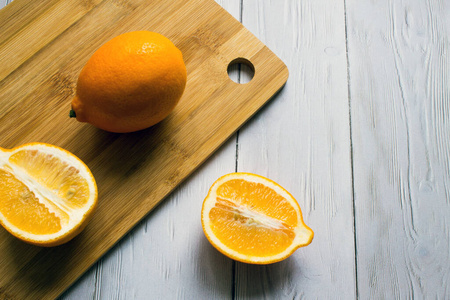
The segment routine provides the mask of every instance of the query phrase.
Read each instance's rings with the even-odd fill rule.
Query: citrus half
[[[41,246],[55,246],[67,242],[78,234],[87,224],[92,215],[97,204],[97,188],[95,180],[89,168],[76,156],[64,149],[44,143],[30,143],[9,150],[0,148],[0,224],[13,235],[26,242]]]
[[[283,260],[289,256],[298,248],[310,244],[313,237],[313,232],[303,221],[300,206],[290,193],[273,181],[258,175],[247,173],[232,173],[221,177],[212,185],[202,207],[202,225],[206,236],[213,246],[228,257],[241,262],[256,264],[268,264]]]

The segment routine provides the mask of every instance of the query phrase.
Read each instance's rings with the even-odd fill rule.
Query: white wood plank
[[[216,154],[152,212],[100,261],[95,271],[97,276],[88,276],[82,278],[70,289],[63,295],[62,299],[206,299],[210,298],[219,299],[227,299],[231,297],[232,286],[231,279],[231,261],[214,249],[206,239],[203,233],[200,221],[200,214],[202,202],[212,182],[218,177],[234,170],[235,150],[235,142],[232,138]],[[86,282],[96,277],[96,286],[90,290]]]
[[[418,0],[396,1],[347,0],[349,70],[350,74],[352,135],[356,217],[358,293],[361,299],[448,299],[450,295],[450,251],[449,247],[450,217],[450,100],[449,83],[450,66],[449,62],[450,8],[447,0],[422,1]]]
[[[114,250],[103,259],[101,273],[101,284],[99,288],[99,298],[104,299],[174,299],[204,299],[213,297],[219,299],[224,299],[230,296],[231,290],[231,262],[210,246],[203,233],[200,221],[201,205],[210,185],[215,178],[227,172],[231,172],[234,166],[235,141],[230,141],[225,147],[168,198],[119,244]]]
[[[200,220],[202,202],[211,184],[221,175],[235,171],[236,138],[234,136],[196,172],[160,205],[99,262],[94,273],[96,283],[93,291],[86,287],[86,281],[93,280],[92,276],[83,277],[62,297],[69,299],[87,299],[93,293],[95,299],[226,299],[232,298],[232,261],[221,254],[210,245],[203,233]],[[240,6],[239,1],[217,1],[232,15],[239,19]],[[233,72],[234,79],[237,80],[237,74]]]
[[[290,71],[290,76],[284,89],[254,118],[241,131],[239,137],[238,170],[256,173],[273,179],[290,191],[299,202],[303,210],[305,222],[315,231],[315,238],[310,246],[298,250],[285,261],[267,266],[255,266],[238,263],[236,267],[236,299],[291,299],[295,298],[328,299],[355,299],[355,274],[351,164],[350,159],[350,141],[344,7],[343,1],[321,0],[295,0],[273,1],[245,0],[243,10],[243,24],[258,37],[286,63]]]
[[[68,300],[89,299],[96,299],[96,288],[98,271],[97,264],[91,268],[76,281],[66,292],[61,295],[60,299]]]

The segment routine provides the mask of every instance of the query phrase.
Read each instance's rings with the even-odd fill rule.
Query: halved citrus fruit
[[[271,180],[258,175],[247,173],[231,173],[220,178],[212,185],[202,207],[202,226],[207,238],[215,248],[227,256],[238,261],[254,264],[267,264],[280,261],[288,257],[296,250],[311,243],[314,233],[303,221],[300,206],[290,193],[278,184]]]
[[[95,180],[89,169],[81,160],[71,153],[59,147],[43,143],[30,143],[9,150],[0,148],[0,224],[13,235],[26,242],[41,246],[55,246],[67,242],[78,234],[87,224],[93,213],[97,203],[97,188]]]

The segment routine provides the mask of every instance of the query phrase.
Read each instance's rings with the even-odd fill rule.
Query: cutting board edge
[[[245,120],[220,143],[200,162],[174,186],[172,190],[168,192],[165,196],[158,200],[154,206],[150,208],[150,210],[139,219],[135,221],[133,225],[122,236],[122,237],[115,241],[110,247],[106,248],[105,252],[85,269],[85,271],[78,275],[76,278],[69,281],[69,285],[54,295],[56,298],[61,296],[73,286],[76,282],[79,279],[98,263],[101,259],[111,251],[130,233],[142,222],[163,202],[169,197],[185,182],[197,171],[225,144],[231,139],[234,134],[238,131],[249,121],[277,96],[278,93],[283,89],[287,82],[288,78],[288,69],[289,68],[285,67],[286,72],[285,75],[281,81],[283,81],[282,85],[279,87],[272,97],[268,98],[256,111]],[[280,62],[284,63],[280,59]]]

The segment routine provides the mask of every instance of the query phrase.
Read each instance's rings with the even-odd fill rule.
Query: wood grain
[[[115,1],[83,2],[83,6],[77,1],[43,1],[30,11],[26,1],[16,0],[0,12],[0,18],[7,33],[0,38],[0,58],[10,60],[1,73],[0,140],[3,147],[11,147],[30,141],[48,142],[65,148],[79,156],[91,168],[99,187],[99,207],[94,218],[84,232],[70,243],[57,248],[43,249],[26,245],[10,237],[4,230],[0,231],[0,275],[0,297],[14,299],[56,297],[95,262],[219,147],[276,92],[284,85],[288,75],[286,67],[274,54],[217,4],[211,0],[175,1]],[[142,29],[157,31],[169,37],[183,52],[188,71],[188,81],[186,91],[175,111],[163,122],[147,130],[130,134],[110,134],[68,119],[67,114],[74,91],[77,74],[90,56],[102,43],[123,32]],[[245,57],[252,62],[256,70],[254,79],[246,85],[237,84],[229,79],[226,71],[228,63],[238,57]],[[33,46],[23,50],[21,41]],[[59,19],[63,19],[60,27],[54,25]],[[14,49],[19,49],[16,56],[11,54]],[[73,18],[65,18],[70,11]],[[16,18],[24,22],[16,23]]]
[[[449,299],[450,249],[449,240],[450,224],[448,219],[450,211],[450,121],[449,117],[450,99],[448,90],[450,65],[448,60],[450,27],[448,1],[347,1],[349,57],[352,118],[352,143],[354,151],[354,175],[357,243],[358,287],[360,299]]]
[[[64,293],[62,299],[85,299],[89,298],[102,299],[147,299],[150,294],[152,299],[229,299],[232,294],[233,285],[232,278],[232,261],[220,254],[209,244],[204,236],[199,219],[202,202],[213,179],[234,171],[236,142],[234,136],[205,163],[170,195],[112,250],[100,260],[97,267],[90,271],[71,289]],[[240,1],[219,1],[219,4],[235,17],[239,19]],[[231,75],[235,81],[239,81],[237,71]],[[95,288],[91,285],[95,281]]]
[[[225,257],[209,244],[203,233],[199,217],[202,202],[215,178],[234,171],[236,163],[236,133],[195,172],[110,251],[90,270],[62,295],[61,299],[149,299],[231,299],[233,291],[233,261]],[[217,2],[239,21],[241,8],[239,0],[235,1],[226,0]],[[237,83],[246,74],[241,74],[237,65],[229,75]]]
[[[448,76],[449,72],[448,53],[450,7],[445,0],[417,1],[368,1],[222,0],[217,2],[239,20],[288,64],[290,78],[283,90],[230,140],[170,195],[64,294],[62,299],[261,299],[445,299],[449,298],[449,228],[450,144]],[[265,267],[245,266],[225,258],[212,248],[202,235],[198,215],[200,204],[211,183],[219,176],[234,170],[236,166],[241,171],[253,171],[276,179],[295,195],[302,205],[307,223],[317,232],[312,245],[298,251],[288,261]],[[356,246],[349,240],[349,224],[353,217],[346,201],[351,201],[346,172],[353,170]],[[346,88],[349,92],[349,115],[344,103]],[[345,48],[348,53],[348,75],[345,70]],[[349,144],[354,152],[346,156]],[[23,25],[33,20],[20,19]],[[352,126],[345,127],[344,118]],[[356,267],[356,275],[348,275]]]
[[[289,67],[290,78],[285,88],[278,95],[278,101],[269,103],[260,113],[243,127],[239,135],[238,171],[252,172],[266,176],[278,182],[294,195],[302,209],[305,221],[315,232],[314,240],[309,246],[298,250],[288,259],[277,264],[265,266],[255,266],[237,263],[236,270],[236,299],[352,299],[356,297],[353,222],[352,184],[349,135],[349,124],[344,7],[342,1],[260,1],[244,1],[242,21],[245,27],[252,31],[273,49]]]

